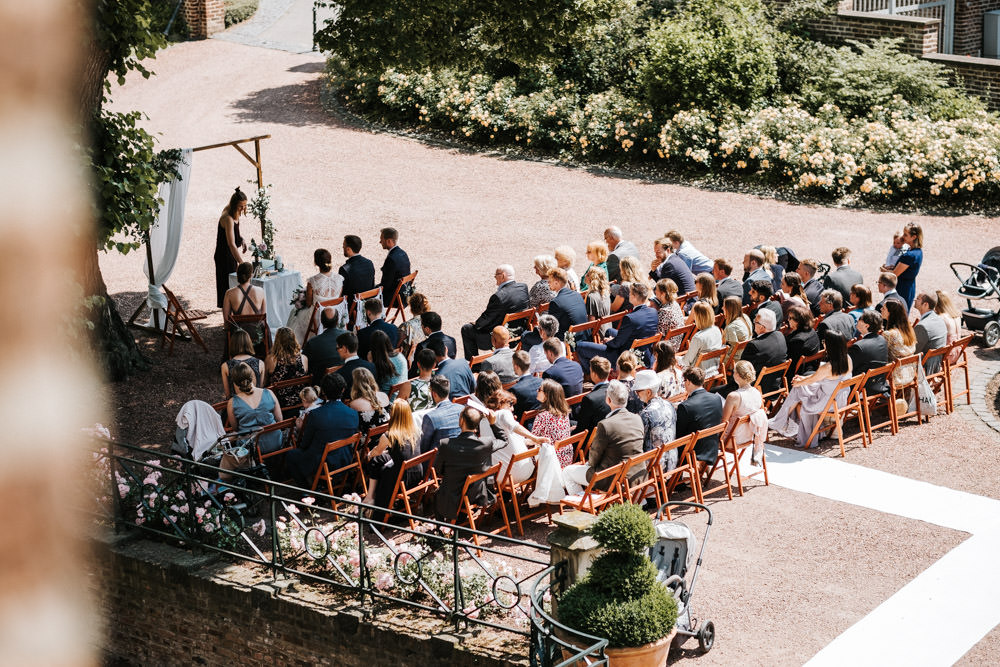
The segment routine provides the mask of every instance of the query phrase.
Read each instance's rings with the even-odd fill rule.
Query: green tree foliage
[[[750,107],[773,93],[777,83],[777,68],[774,52],[774,34],[761,0],[691,0],[677,13],[662,21],[649,35],[650,56],[643,69],[642,78],[646,87],[649,103],[658,110],[664,110],[676,105],[712,108],[727,105]]]
[[[146,79],[153,74],[140,62],[155,55],[156,51],[166,45],[166,38],[151,27],[154,13],[149,0],[96,0],[94,11],[94,32],[96,48],[107,57],[107,71],[116,75],[119,84],[124,83],[124,77],[131,70],[139,71]]]

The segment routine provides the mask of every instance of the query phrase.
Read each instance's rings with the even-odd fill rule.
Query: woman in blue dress
[[[915,296],[915,281],[920,269],[923,258],[922,247],[923,237],[921,227],[914,223],[908,223],[903,230],[903,242],[909,246],[909,250],[902,254],[892,272],[897,276],[897,284],[896,289],[900,296],[905,300],[908,311],[912,306]]]
[[[283,419],[281,409],[272,391],[255,386],[255,374],[247,364],[241,362],[231,371],[230,378],[235,392],[227,406],[228,425],[238,430],[257,430]],[[258,444],[261,453],[266,454],[280,449],[282,442],[282,431],[272,431],[260,437]]]

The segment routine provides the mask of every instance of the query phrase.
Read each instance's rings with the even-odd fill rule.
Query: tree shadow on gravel
[[[289,68],[287,71],[297,73],[322,73],[325,69],[325,63],[322,61],[306,62]]]
[[[235,117],[238,122],[253,123],[273,123],[296,127],[317,126],[326,126],[342,129],[356,129],[357,125],[338,115],[333,115],[326,112],[320,102],[321,83],[317,78],[305,82],[254,91],[230,105],[236,112]],[[312,64],[307,64],[298,67],[306,67]]]

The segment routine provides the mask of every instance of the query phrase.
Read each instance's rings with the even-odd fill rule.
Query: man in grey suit
[[[632,242],[622,239],[622,230],[616,226],[608,227],[604,232],[604,238],[609,250],[609,255],[606,261],[609,278],[610,281],[620,280],[620,272],[619,265],[622,258],[629,257],[633,257],[639,260],[639,251]]]
[[[492,331],[491,338],[494,352],[491,356],[481,363],[479,371],[491,371],[497,374],[501,382],[505,384],[513,381],[516,377],[513,366],[513,358],[514,350],[509,347],[510,333],[506,327],[498,326]]]
[[[584,488],[596,473],[619,464],[627,458],[643,453],[644,433],[643,422],[639,415],[632,413],[625,409],[629,396],[629,388],[621,382],[614,379],[608,385],[605,401],[610,408],[609,414],[598,423],[586,464],[571,465],[564,469],[566,478]],[[632,472],[630,481],[641,481],[645,479],[646,471],[644,467]]]
[[[864,284],[864,280],[861,274],[850,266],[850,250],[845,247],[839,247],[833,251],[832,258],[836,268],[827,275],[824,281],[824,286],[828,289],[835,289],[840,292],[843,300],[848,300],[852,286],[856,284]]]
[[[914,327],[916,342],[915,352],[923,354],[946,345],[947,341],[947,329],[945,323],[934,310],[937,305],[937,299],[935,294],[920,293],[915,299],[914,306],[920,314],[920,319]],[[927,374],[939,372],[941,364],[941,357],[936,357],[923,365]]]
[[[895,274],[888,272],[881,273],[877,282],[878,291],[882,296],[882,300],[873,308],[877,312],[881,312],[882,306],[889,300],[895,300],[906,308],[906,303],[902,296],[896,291],[897,279]]]
[[[853,318],[842,310],[843,301],[840,292],[834,289],[827,289],[822,292],[820,299],[820,311],[824,318],[817,327],[817,333],[821,341],[824,340],[827,331],[836,331],[845,337],[849,341],[855,337],[854,333],[855,325]]]
[[[520,312],[529,308],[529,295],[527,285],[514,281],[514,268],[507,264],[498,266],[494,275],[497,286],[495,293],[490,297],[486,308],[474,323],[467,323],[460,328],[466,360],[471,360],[479,351],[490,345],[490,334],[496,326],[501,326],[506,315]],[[512,322],[511,326],[517,324]]]

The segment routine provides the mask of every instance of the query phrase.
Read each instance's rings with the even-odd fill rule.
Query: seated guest
[[[610,412],[610,408],[605,401],[611,367],[607,359],[596,357],[591,360],[590,367],[590,376],[594,384],[592,390],[581,400],[577,417],[576,427],[572,432],[576,433],[592,430],[600,420]]]
[[[884,328],[882,334],[887,343],[890,360],[898,360],[915,354],[917,340],[916,335],[909,321],[905,305],[890,299],[885,302],[881,312]],[[909,384],[913,379],[916,373],[915,364],[899,365],[893,372],[894,381],[899,385]]]
[[[256,386],[262,386],[266,383],[267,375],[265,363],[254,356],[254,349],[251,337],[246,331],[241,329],[231,333],[230,358],[223,362],[220,369],[224,393],[227,398],[233,394],[230,379],[231,372],[239,363],[245,363],[254,373]]]
[[[491,371],[482,371],[476,375],[474,390],[466,405],[477,409],[484,413],[484,424],[488,427],[487,413],[489,410],[486,405],[492,395],[502,390],[502,383],[497,374]],[[485,434],[485,428],[481,429]]]
[[[426,338],[421,320],[421,315],[430,311],[429,301],[425,295],[419,292],[415,292],[409,296],[408,303],[412,317],[404,322],[399,328],[400,333],[399,346],[407,358],[408,364],[412,361],[416,351],[416,346]]]
[[[703,429],[708,429],[721,423],[723,410],[723,400],[721,396],[705,391],[703,387],[705,375],[702,369],[695,367],[690,367],[684,370],[685,390],[688,398],[677,406],[676,437],[682,437]],[[704,438],[696,444],[694,452],[700,468],[711,468],[717,460],[719,445],[719,435]]]
[[[757,249],[752,249],[744,256],[743,305],[749,305],[752,303],[750,292],[753,282],[765,280],[771,282],[773,277],[764,268],[765,260],[762,252]]]
[[[856,325],[862,313],[867,310],[870,310],[872,305],[872,294],[869,288],[860,284],[851,287],[849,297],[849,302],[854,308],[847,313],[852,317]]]
[[[467,477],[485,472],[491,465],[493,451],[504,445],[495,441],[492,437],[484,438],[479,434],[479,425],[484,415],[478,410],[467,407],[459,414],[460,434],[444,439],[438,448],[435,465],[440,478],[440,485],[435,497],[435,507],[438,518],[445,521],[455,521],[460,507],[462,493]],[[469,501],[476,505],[487,506],[492,504],[495,497],[485,480],[481,480],[467,490]]]
[[[791,361],[786,377],[790,382],[796,373],[796,367],[800,358],[817,354],[821,348],[820,340],[817,333],[813,328],[813,319],[811,312],[807,306],[798,306],[790,309],[788,320],[790,331],[785,337],[788,359]],[[818,362],[812,362],[799,369],[798,373],[804,375],[814,372],[818,366]]]
[[[588,455],[587,463],[568,466],[564,472],[570,493],[580,493],[589,483],[594,474],[618,464],[628,458],[643,453],[644,429],[641,417],[625,409],[629,392],[628,388],[619,381],[615,380],[609,383],[606,398],[610,411],[608,415],[598,423]],[[637,482],[645,479],[646,473],[645,467],[632,473],[630,481]],[[600,491],[608,490],[606,484]]]
[[[543,343],[550,338],[555,338],[559,328],[559,323],[557,319],[551,315],[545,314],[538,318],[538,325],[536,329],[538,336],[539,343],[531,346],[528,351],[530,362],[530,373],[538,373],[546,371],[550,364],[544,352]]]
[[[486,308],[476,321],[462,326],[461,333],[466,360],[471,360],[483,348],[490,346],[490,334],[495,327],[502,325],[506,315],[527,310],[529,302],[528,289],[525,283],[514,282],[514,269],[509,265],[500,265],[495,272],[497,290],[490,298]]]
[[[634,283],[648,284],[637,259],[632,257],[625,257],[619,265],[620,282],[611,285],[611,311],[615,313],[624,310],[630,310],[631,307],[628,302],[629,288]]]
[[[871,310],[865,310],[858,321],[857,327],[862,336],[848,350],[854,374],[858,375],[884,366],[889,363],[888,346],[885,339],[881,336],[882,324],[881,315]],[[887,380],[883,375],[869,380],[865,387],[869,396],[888,393]]]
[[[723,408],[722,421],[726,422],[727,426],[723,434],[723,443],[728,442],[727,437],[732,434],[735,445],[752,442],[751,465],[760,466],[764,445],[767,438],[768,423],[766,413],[763,409],[763,398],[760,391],[752,386],[756,378],[756,372],[749,362],[741,360],[735,364],[733,374],[738,388],[727,396]],[[737,422],[743,417],[748,415],[752,418],[750,422],[736,427]],[[727,452],[732,450],[727,446]]]
[[[667,398],[684,393],[683,378],[683,367],[680,363],[673,346],[668,341],[660,341],[654,346],[653,351],[655,360],[653,369],[661,379],[661,395]]]
[[[807,304],[815,317],[820,314],[819,303],[821,294],[824,288],[822,283],[819,279],[815,277],[819,267],[819,262],[813,259],[804,259],[799,262],[799,265],[796,271],[802,281],[803,291],[807,298]]]
[[[266,374],[270,384],[282,381],[305,376],[308,370],[308,359],[301,353],[301,349],[292,329],[283,326],[276,333],[273,345],[265,361]],[[287,387],[274,390],[279,402],[283,408],[298,404],[298,387]]]
[[[676,299],[677,293],[677,286],[671,279],[662,279],[657,282],[655,288],[655,295],[661,305],[657,313],[658,317],[657,332],[664,336],[672,330],[684,326],[685,321],[684,314]],[[676,347],[680,344],[683,337],[677,334],[668,341]]]
[[[685,323],[688,324],[695,323],[691,313],[694,303],[701,302],[708,304],[713,309],[713,315],[718,314],[721,310],[721,305],[718,301],[715,281],[710,274],[704,273],[696,276],[695,285],[695,298],[687,302],[688,317]]]
[[[788,396],[781,406],[777,414],[769,421],[769,428],[786,437],[796,439],[795,446],[801,448],[815,445],[818,440],[818,435],[810,441],[809,437],[816,425],[820,414],[841,381],[848,379],[852,376],[851,360],[847,352],[847,339],[837,331],[829,331],[823,339],[829,360],[820,365],[816,372],[806,377],[796,376]],[[835,397],[837,404],[842,406],[847,397],[847,393],[843,391]]]
[[[639,415],[643,425],[643,451],[650,451],[674,440],[676,424],[676,411],[673,405],[660,396],[660,379],[656,372],[649,370],[641,370],[636,376],[633,389],[643,407]],[[677,466],[677,455],[675,450],[668,453],[662,464],[666,470],[671,470]]]
[[[674,252],[672,243],[666,238],[656,241],[656,246],[665,258],[648,275],[655,280],[670,279],[677,285],[683,295],[695,290],[695,275],[681,257]]]
[[[266,300],[263,288],[252,285],[253,265],[247,262],[242,262],[236,269],[238,285],[228,290],[223,297],[222,310],[223,322],[225,330],[252,328],[251,339],[254,343],[255,354],[260,358],[264,357],[265,348],[264,337],[270,335],[266,321],[253,327],[249,324],[239,325],[231,321],[231,316],[254,315],[267,314]],[[226,357],[230,353],[226,349]]]
[[[255,385],[255,372],[245,363],[239,361],[233,369],[231,377],[234,393],[227,403],[227,422],[234,430],[256,430],[283,420],[280,404],[272,391]],[[282,431],[274,431],[261,436],[258,441],[261,452],[266,454],[280,449],[282,441]]]
[[[459,416],[462,411],[462,406],[449,401],[450,385],[447,377],[437,375],[433,377],[430,383],[430,391],[435,406],[423,415],[421,428],[420,449],[421,454],[436,448],[442,439],[449,438],[459,434]]]
[[[589,283],[585,299],[585,303],[588,319],[596,320],[610,315],[611,302],[610,297],[610,286],[605,272],[599,268],[592,268],[585,275],[585,279]],[[608,324],[602,327],[602,333],[607,330]]]
[[[825,333],[829,331],[836,331],[849,340],[854,337],[854,319],[846,313],[842,312],[842,298],[839,291],[832,289],[827,289],[822,292],[820,300],[820,312],[824,317],[817,327],[817,332],[821,340],[825,339]]]
[[[369,361],[361,359],[357,353],[357,336],[353,333],[347,332],[341,334],[337,339],[337,351],[344,364],[336,372],[343,377],[346,385],[345,394],[350,395],[354,370],[358,368],[365,368],[374,376],[376,370],[374,365]]]
[[[321,391],[324,402],[318,407],[308,413],[304,422],[302,436],[298,441],[296,449],[288,452],[286,456],[286,468],[291,474],[296,486],[306,489],[310,488],[317,472],[326,444],[352,436],[359,431],[359,414],[341,401],[346,386],[342,376],[335,373],[324,376],[321,386]],[[342,448],[328,457],[327,464],[331,470],[337,469],[349,463],[354,454],[353,448]]]
[[[865,284],[862,274],[850,266],[850,257],[851,251],[845,247],[839,247],[832,252],[832,257],[835,268],[824,278],[824,288],[829,289],[836,289],[841,295],[843,300],[848,300],[851,287],[856,284]]]
[[[580,280],[574,269],[576,258],[576,251],[570,246],[564,245],[557,247],[554,251],[554,256],[557,262],[558,268],[563,269],[567,277],[567,286],[574,291],[578,289]]]
[[[539,445],[546,443],[547,439],[534,435],[514,418],[512,408],[516,400],[512,394],[501,389],[492,394],[486,401],[488,424],[496,439],[505,443],[500,449],[493,450],[491,465],[501,464],[500,479],[506,475],[514,457],[527,451],[528,443]],[[533,459],[519,461],[510,472],[513,483],[520,483],[528,480],[534,474],[535,466]]]
[[[626,350],[619,355],[615,363],[615,367],[617,372],[617,380],[627,387],[629,391],[629,397],[626,405],[626,409],[635,414],[640,414],[642,405],[632,388],[634,383],[636,374],[642,365],[637,354],[632,350]]]
[[[381,279],[382,297],[387,308],[392,306],[389,302],[393,297],[398,286],[406,276],[412,272],[408,254],[398,246],[398,231],[392,227],[381,228],[379,242],[381,247],[388,251],[386,258],[381,269]]]
[[[368,354],[368,360],[372,362],[375,367],[375,376],[379,389],[384,392],[389,392],[392,386],[406,380],[407,376],[407,362],[401,352],[393,347],[388,336],[382,331],[375,331],[370,338],[370,350]]]
[[[353,371],[352,384],[348,405],[359,413],[360,420],[359,425],[361,431],[366,432],[373,427],[381,425],[389,418],[386,408],[389,404],[388,398],[383,392],[379,391],[373,375],[368,369],[359,367]]]
[[[611,226],[604,230],[604,239],[609,251],[607,259],[607,270],[610,281],[621,281],[620,262],[626,257],[639,258],[639,252],[637,248],[633,243],[622,238],[622,232],[620,228],[616,226]]]
[[[517,400],[514,407],[514,414],[519,420],[524,412],[541,408],[537,397],[537,393],[543,379],[533,375],[529,372],[530,366],[529,354],[522,349],[513,354],[512,362],[516,379],[510,390]]]
[[[567,397],[575,396],[582,393],[583,373],[579,364],[568,359],[564,354],[564,343],[555,338],[550,338],[543,343],[543,350],[550,365],[543,373],[543,379],[553,379],[561,385]]]
[[[557,335],[560,339],[564,339],[566,333],[571,326],[584,323],[588,318],[587,308],[583,297],[568,286],[572,284],[564,270],[558,268],[550,271],[548,275],[548,284],[554,295],[550,303],[547,314],[557,319],[559,323]],[[583,334],[576,334],[580,340],[588,340],[590,336]]]
[[[692,337],[688,348],[683,357],[684,366],[691,366],[696,363],[700,354],[721,349],[723,345],[722,333],[715,324],[715,317],[711,306],[704,302],[697,302],[692,309],[696,326],[696,332]],[[701,362],[701,367],[707,376],[718,374],[719,359],[715,358]]]
[[[467,395],[472,393],[475,380],[468,363],[463,359],[449,359],[445,354],[444,343],[440,340],[433,340],[429,342],[428,348],[435,354],[437,365],[435,376],[443,376],[449,379],[450,387],[450,395],[452,399]]]
[[[405,461],[419,455],[420,431],[415,424],[410,406],[405,400],[397,399],[392,404],[387,431],[381,435],[377,444],[368,454],[364,472],[368,478],[367,491],[363,503],[383,507],[390,507],[394,489]],[[413,488],[422,481],[424,472],[422,466],[408,469],[403,481],[407,488]]]
[[[442,325],[442,321],[440,315],[432,310],[421,314],[421,324],[422,330],[425,336],[424,340],[417,344],[414,351],[414,355],[426,347],[431,340],[441,340],[445,347],[447,355],[452,359],[456,358],[456,352],[457,348],[455,339],[441,331]],[[416,375],[416,367],[411,365],[410,376]]]
[[[341,365],[343,363],[338,351],[337,341],[340,335],[348,332],[340,327],[340,314],[335,308],[324,308],[321,312],[321,320],[323,327],[323,332],[310,338],[303,347],[303,353],[308,361],[308,366],[311,370],[314,383],[320,384],[328,368]]]
[[[728,296],[723,303],[724,322],[723,341],[730,349],[730,353],[725,356],[739,360],[743,351],[735,351],[738,344],[751,338],[753,334],[753,326],[751,321],[743,311],[740,296]]]
[[[681,258],[694,274],[705,273],[710,273],[712,270],[712,261],[698,250],[677,231],[671,230],[664,236],[671,241],[673,251]]]
[[[750,313],[750,318],[754,319],[757,313],[763,310],[770,310],[775,316],[776,322],[781,322],[784,318],[784,314],[780,304],[771,299],[773,294],[771,280],[759,280],[752,283],[750,292],[750,296],[752,309]]]
[[[787,358],[787,348],[784,336],[776,328],[776,318],[773,312],[768,310],[760,310],[754,320],[756,337],[747,344],[740,359],[750,362],[757,376],[766,368],[783,363]],[[760,388],[766,393],[777,390],[781,383],[782,375],[771,375]],[[718,390],[721,395],[726,396],[737,388],[736,380],[730,376],[728,384]]]
[[[946,323],[935,311],[937,304],[937,296],[932,293],[919,293],[914,302],[914,307],[920,315],[919,321],[914,325],[914,331],[916,338],[915,352],[925,355],[932,350],[945,346],[947,342],[948,333]],[[941,357],[936,357],[925,363],[925,373],[932,374],[938,372],[941,366]]]
[[[780,322],[786,322],[790,309],[796,306],[806,306],[808,303],[808,298],[803,290],[800,276],[796,273],[790,272],[783,275],[781,281],[781,289],[775,293],[782,310],[783,315]]]
[[[773,246],[766,245],[762,245],[758,247],[764,256],[764,268],[772,277],[772,290],[775,294],[781,290],[781,280],[784,274],[784,268],[778,261],[777,249]]]
[[[742,303],[743,289],[739,281],[731,277],[733,268],[729,261],[723,258],[718,258],[713,262],[712,274],[717,283],[716,288],[719,300],[724,303],[725,299],[731,296],[738,298]]]
[[[902,296],[896,291],[897,279],[895,274],[887,272],[880,273],[877,283],[877,288],[882,298],[875,308],[876,312],[881,312],[882,307],[887,300],[896,300],[905,306],[906,304]]]
[[[532,435],[549,439],[554,445],[559,441],[571,436],[570,411],[563,388],[558,382],[550,379],[544,379],[537,392],[536,397],[541,407],[541,411],[535,416],[531,430]],[[574,453],[571,447],[556,448],[556,454],[561,467],[565,467],[572,462]]]
[[[588,244],[585,254],[590,263],[587,268],[583,273],[583,277],[580,284],[581,291],[588,289],[589,283],[588,275],[593,268],[604,273],[606,278],[608,277],[607,263],[608,251],[608,245],[602,241],[595,241]]]
[[[339,270],[339,274],[344,278],[343,289],[342,293],[348,303],[353,303],[355,294],[375,289],[375,269],[372,261],[360,255],[362,244],[361,238],[355,235],[346,235],[343,242],[343,254],[346,260]]]
[[[494,328],[491,338],[493,354],[480,364],[480,372],[489,371],[497,374],[501,382],[505,384],[515,379],[513,364],[513,358],[514,350],[510,348],[510,331],[505,327],[499,326]]]
[[[962,328],[963,324],[961,315],[953,303],[950,296],[945,292],[941,290],[936,290],[935,295],[937,299],[937,304],[934,310],[945,323],[947,332],[947,344],[951,345],[959,340],[962,336]],[[951,352],[948,359],[953,363],[958,358],[952,359]],[[958,350],[952,350],[953,353]]]
[[[409,396],[407,400],[413,412],[432,408],[434,403],[430,390],[430,385],[436,363],[436,358],[433,351],[425,348],[416,355],[415,361],[419,370],[417,377],[411,379]]]
[[[620,330],[609,330],[612,336],[606,343],[581,342],[577,344],[577,353],[582,367],[589,370],[589,361],[596,356],[612,359],[617,359],[621,352],[630,348],[634,341],[654,335],[658,324],[657,312],[647,305],[649,289],[645,284],[633,283],[630,288],[630,302],[633,310],[622,319]]]
[[[540,305],[550,302],[555,295],[548,282],[548,272],[557,267],[557,263],[554,257],[547,255],[538,255],[533,259],[534,270],[539,279],[530,287],[528,308],[536,308]]]
[[[318,387],[306,386],[299,393],[299,397],[302,407],[296,418],[294,429],[295,437],[296,442],[300,439],[305,418],[308,413],[322,405],[323,401],[319,396],[321,391]]]
[[[396,348],[399,338],[399,329],[394,325],[385,321],[383,317],[383,305],[379,299],[374,298],[364,301],[364,309],[369,323],[366,327],[359,329],[357,333],[358,343],[358,353],[361,358],[367,359],[371,348],[370,341],[372,334],[376,331],[381,331],[386,334],[389,339],[392,348]]]

